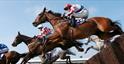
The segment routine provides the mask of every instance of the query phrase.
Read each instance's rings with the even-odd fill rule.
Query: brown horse
[[[61,16],[59,13],[55,13],[51,11],[46,11],[46,8],[44,8],[43,12],[42,12],[38,15],[33,23],[33,24],[35,27],[39,25],[40,24],[47,22],[51,23],[51,24],[55,30],[55,32],[47,39],[52,39],[62,37],[63,39],[63,37],[67,39],[74,39],[72,40],[79,39],[83,39],[88,37],[92,35],[95,35],[100,36],[98,37],[104,40],[112,37],[115,35],[124,33],[123,32],[122,29],[118,26],[116,22],[112,22],[111,19],[103,17],[94,17],[87,19],[88,20],[84,23],[80,25],[75,27],[75,28],[69,26],[68,20],[62,17]]]
[[[62,45],[56,42],[63,42],[59,39],[56,39],[60,41],[54,42],[53,43],[54,40],[48,42],[46,42],[50,45],[46,46],[45,51],[42,50],[45,49],[41,47],[43,46],[37,46],[40,44],[37,42],[37,38],[35,36],[34,38],[27,36],[23,35],[18,32],[18,34],[15,39],[13,43],[12,42],[12,46],[16,46],[22,42],[23,42],[27,45],[29,49],[29,53],[25,56],[22,62],[22,64],[24,63],[24,64],[29,60],[34,57],[42,54],[43,51],[44,55],[46,53],[49,51],[50,51],[55,48],[57,47],[61,47],[62,49],[66,47]],[[71,44],[73,45],[69,45],[67,48],[66,46],[67,50],[69,48],[75,45],[76,44]],[[56,46],[53,46],[54,43]],[[74,47],[79,48],[77,46]],[[51,44],[52,42],[52,46]],[[67,59],[66,57],[65,59]],[[56,40],[55,39],[55,41],[56,41]],[[81,49],[81,51],[82,51],[82,50]]]
[[[23,53],[21,54],[15,51],[10,51],[6,53],[5,53],[2,59],[1,61],[0,59],[0,64],[16,64],[20,59],[21,58],[25,56],[26,56],[27,53]]]
[[[41,54],[41,49],[40,51],[41,47],[40,45],[37,49],[37,50],[34,51],[34,49],[33,51],[34,47],[38,44],[34,42],[35,40],[35,38],[27,36],[20,34],[20,32],[18,32],[18,34],[15,39],[13,43],[12,42],[12,46],[16,47],[18,45],[23,42],[24,43],[28,46],[29,51],[22,61],[21,63],[25,63],[24,64],[29,60],[32,58]],[[33,52],[34,52],[34,53],[33,54]]]

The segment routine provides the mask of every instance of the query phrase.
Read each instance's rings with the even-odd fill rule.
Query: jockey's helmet
[[[66,4],[64,8],[64,10],[66,10],[70,9],[72,5],[70,4]]]

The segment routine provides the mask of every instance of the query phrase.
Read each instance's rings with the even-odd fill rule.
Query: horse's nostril
[[[11,45],[14,46],[14,44]]]
[[[34,25],[36,23],[33,22],[32,24]]]
[[[33,24],[32,22],[33,26],[37,27],[37,25],[34,21]]]
[[[16,46],[13,42],[12,46],[15,47]]]

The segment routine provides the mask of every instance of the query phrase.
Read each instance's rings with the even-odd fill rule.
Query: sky
[[[10,50],[14,50],[20,53],[27,52],[28,50],[27,46],[24,44],[23,43],[19,45],[16,47],[12,47],[11,45],[13,41],[16,36],[18,31],[25,35],[32,36],[37,35],[39,32],[37,28],[32,25],[32,23],[36,17],[38,13],[40,13],[45,6],[48,10],[51,10],[55,12],[64,13],[63,6],[68,3],[73,4],[80,4],[86,7],[89,11],[89,18],[96,16],[108,17],[114,21],[119,20],[119,21],[121,24],[122,29],[124,30],[124,7],[124,1],[122,0],[0,0],[0,42],[6,44],[9,48]],[[83,56],[83,58],[89,58],[98,52],[95,52],[97,51],[91,49],[87,54],[82,53],[84,52],[79,52],[76,50],[72,51],[75,52],[76,52],[77,55],[76,56],[72,56],[72,58],[77,58],[77,59],[81,56]],[[46,23],[42,25],[50,27],[52,26],[48,23]],[[84,46],[82,47],[87,48],[88,46]],[[91,45],[95,45],[91,43],[89,46]]]

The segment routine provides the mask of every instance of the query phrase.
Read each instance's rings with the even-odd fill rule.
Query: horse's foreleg
[[[66,64],[69,64],[69,60],[68,56],[65,56],[64,60],[65,58],[66,60]]]
[[[30,59],[31,53],[29,52],[24,58],[21,63],[22,64],[26,64],[26,62]]]
[[[76,45],[75,46],[75,47],[79,52],[83,52],[84,50],[84,49]]]
[[[78,46],[82,47],[83,43],[79,42],[79,41],[74,40],[70,42],[74,43],[77,47]]]
[[[88,45],[89,42],[90,44],[91,39],[92,38],[88,37],[88,41],[85,43],[83,44]]]
[[[69,63],[72,64],[71,61],[71,60],[70,56],[67,56]]]
[[[10,60],[8,59],[6,59],[6,64],[10,64]]]
[[[56,61],[59,57],[59,55],[55,55],[57,56],[52,57],[52,59],[50,63],[51,64]]]
[[[68,59],[66,59],[66,64],[70,64],[68,62]]]
[[[87,53],[89,49],[93,48],[93,46],[89,47],[88,47],[85,52],[85,55]]]
[[[100,48],[97,46],[93,46],[89,47],[86,49],[85,54],[90,50],[88,49],[92,49],[91,48],[97,51],[100,51]]]
[[[100,47],[98,46],[94,46],[91,48],[97,51],[100,51]]]

